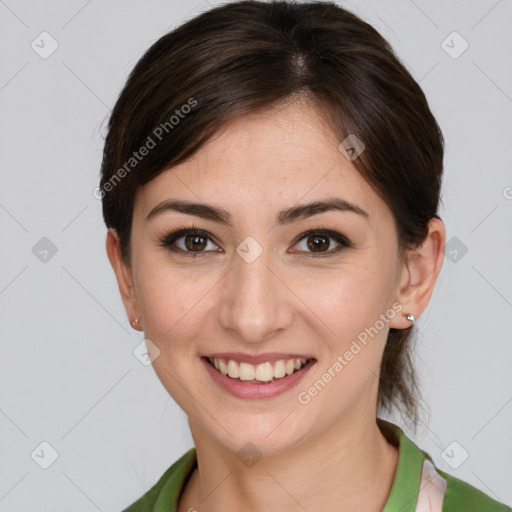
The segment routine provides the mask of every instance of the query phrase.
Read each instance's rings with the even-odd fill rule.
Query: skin
[[[187,414],[200,465],[190,478],[179,501],[178,510],[245,511],[291,510],[312,512],[342,510],[383,511],[396,472],[398,449],[386,441],[375,422],[379,368],[389,328],[405,329],[411,324],[398,312],[307,406],[298,402],[297,394],[308,389],[350,346],[360,332],[371,326],[397,302],[418,318],[427,306],[443,261],[444,224],[432,218],[425,244],[408,253],[408,265],[399,262],[397,235],[391,211],[338,149],[339,141],[309,104],[296,100],[279,109],[253,114],[229,123],[190,160],[164,172],[136,192],[131,240],[132,266],[123,263],[115,230],[107,232],[106,248],[129,319],[141,318],[137,328],[161,350],[152,365],[166,390]],[[260,400],[246,400],[234,397],[218,387],[203,366],[199,355],[227,351],[250,353],[285,352],[309,354],[318,361],[297,386],[276,397]],[[281,209],[335,196],[352,202],[367,212],[369,219],[351,212],[329,211],[286,225],[277,225],[273,219]],[[170,210],[146,222],[146,215],[158,204],[170,198],[204,202],[226,209],[233,217],[233,227]],[[198,257],[177,254],[158,244],[168,233],[193,224],[213,237]],[[354,245],[317,259],[306,239],[296,241],[304,231],[321,227],[343,234]],[[238,245],[250,235],[265,249],[256,260],[249,264],[235,252]],[[249,441],[264,455],[255,465],[246,466],[236,454]],[[339,245],[329,237],[330,246],[321,248],[325,253]],[[185,249],[185,238],[180,238],[179,247]]]

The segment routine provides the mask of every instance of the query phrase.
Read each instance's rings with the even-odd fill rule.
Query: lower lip
[[[310,360],[298,371],[272,382],[266,383],[250,383],[228,377],[224,375],[213,366],[206,357],[201,357],[201,361],[206,367],[206,369],[216,383],[221,387],[236,397],[247,399],[261,399],[274,397],[283,393],[297,385],[309,370],[315,363],[315,360]]]

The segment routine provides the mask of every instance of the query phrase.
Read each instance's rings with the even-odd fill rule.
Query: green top
[[[377,418],[380,427],[388,439],[390,434],[394,439],[394,443],[399,449],[398,463],[392,487],[383,512],[512,512],[511,508],[495,500],[469,484],[436,468],[429,454],[417,447],[403,432],[398,426],[382,419]],[[140,498],[122,512],[176,512],[180,494],[193,471],[198,466],[195,447],[189,450],[169,468],[165,472],[155,485]],[[433,464],[429,467],[440,475],[433,478],[442,491],[438,501],[442,504],[442,509],[435,506],[435,496],[425,495],[426,490],[434,486],[426,485],[434,473],[422,472],[425,460]],[[422,502],[431,504],[426,509],[421,506],[416,510],[418,495],[423,493]]]

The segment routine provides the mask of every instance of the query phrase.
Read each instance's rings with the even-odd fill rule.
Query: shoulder
[[[439,469],[428,452],[423,450],[404,434],[403,429],[392,423],[378,418],[378,423],[384,433],[393,434],[389,439],[392,444],[399,446],[399,459],[394,483],[384,512],[394,512],[398,510],[405,510],[403,502],[405,497],[406,501],[411,501],[409,497],[416,493],[415,512],[512,512],[512,508],[491,497],[470,484]]]
[[[447,484],[442,510],[442,512],[512,512],[511,508],[495,500],[488,495],[464,481],[457,478],[437,468],[437,473],[446,480]]]
[[[168,468],[156,483],[140,498],[121,512],[156,512],[165,511],[172,512],[175,510],[178,498],[188,478],[192,472],[196,464],[195,446],[188,451]],[[165,503],[165,509],[161,506]]]

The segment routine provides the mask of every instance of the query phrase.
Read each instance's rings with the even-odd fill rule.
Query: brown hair
[[[353,134],[365,144],[365,150],[353,163],[361,175],[387,204],[394,215],[398,236],[399,256],[404,263],[405,250],[419,245],[426,239],[429,219],[437,216],[442,176],[444,143],[441,131],[419,86],[394,53],[388,42],[371,26],[352,13],[332,2],[300,3],[246,0],[225,4],[198,15],[162,37],[147,50],[131,72],[111,114],[103,155],[99,193],[106,225],[118,232],[124,261],[130,265],[130,236],[135,194],[138,187],[148,182],[165,170],[189,158],[229,120],[279,104],[297,96],[305,97],[317,108],[340,141]],[[421,397],[412,361],[411,329],[390,329],[382,360],[377,407],[392,412],[393,406],[416,428]]]

